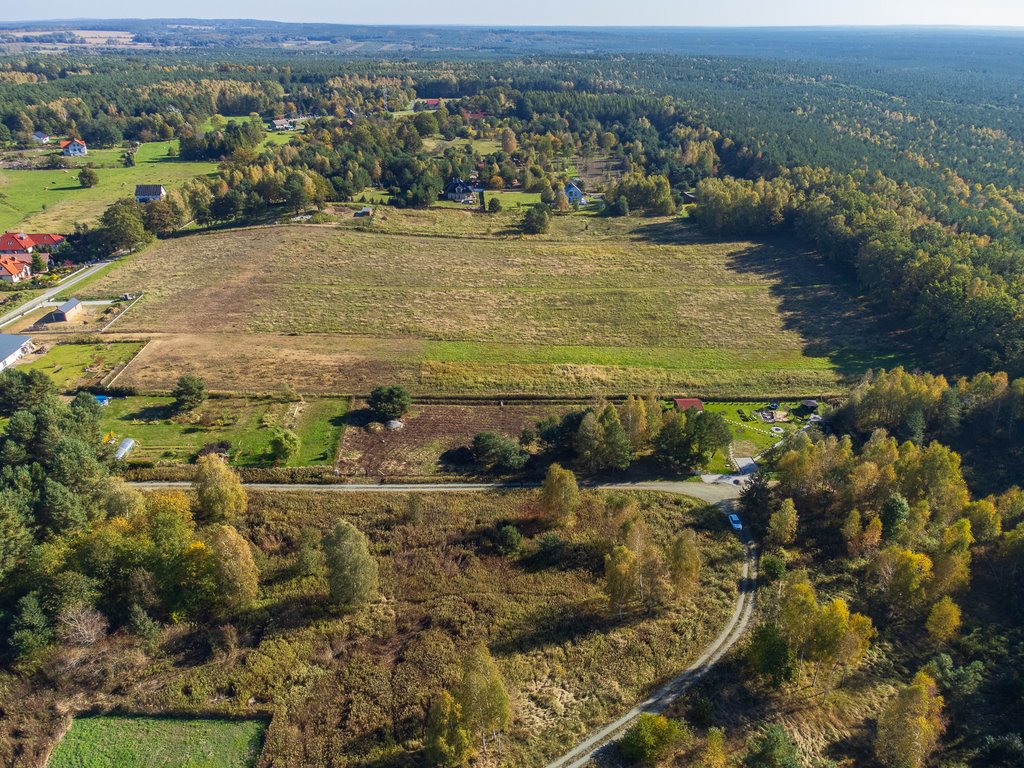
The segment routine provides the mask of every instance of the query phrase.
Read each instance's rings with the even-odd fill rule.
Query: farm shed
[[[82,311],[83,306],[80,300],[76,298],[72,298],[59,306],[54,310],[53,315],[54,322],[67,322]]]

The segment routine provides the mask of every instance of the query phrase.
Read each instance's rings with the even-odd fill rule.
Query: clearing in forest
[[[383,381],[405,382],[415,393],[521,393],[582,395],[655,389],[725,397],[838,392],[845,379],[869,367],[895,364],[894,343],[883,337],[852,291],[814,254],[784,241],[734,242],[707,239],[685,221],[676,219],[605,219],[582,214],[554,219],[550,235],[523,239],[515,231],[516,217],[437,209],[405,212],[380,208],[372,225],[255,227],[171,239],[156,244],[84,289],[83,298],[144,292],[144,299],[117,325],[119,333],[150,334],[155,339],[121,382],[148,389],[168,387],[183,369],[197,370],[214,389],[261,391],[287,383],[301,391],[359,393]]]

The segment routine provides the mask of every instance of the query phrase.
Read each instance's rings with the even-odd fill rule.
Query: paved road
[[[575,746],[548,764],[545,768],[582,768],[612,746],[641,714],[662,712],[710,669],[745,633],[753,616],[758,568],[758,549],[745,527],[740,535],[744,545],[744,558],[738,596],[732,615],[719,634],[687,669],[660,687],[646,699],[613,721],[591,733]],[[536,483],[504,484],[488,483],[404,484],[336,484],[330,485],[249,483],[245,486],[250,489],[288,491],[400,493],[412,491],[421,492],[476,492],[538,486]],[[733,484],[660,481],[630,483],[609,483],[592,486],[600,489],[647,490],[684,495],[716,504],[725,515],[733,512],[740,489]],[[190,486],[185,482],[144,482],[133,484],[138,487],[152,489]]]
[[[49,301],[52,297],[86,279],[110,262],[103,261],[77,273],[39,296],[29,301],[4,315],[0,316],[0,327],[21,316],[30,312]]]
[[[525,482],[517,483],[361,484],[357,483],[345,484],[341,483],[327,484],[300,483],[286,484],[262,483],[244,483],[245,487],[256,490],[273,491],[298,491],[356,493],[362,492],[379,493],[424,492],[475,492],[539,487],[540,483]],[[740,488],[724,483],[713,483],[662,481],[647,481],[627,483],[605,483],[587,486],[604,490],[649,490],[689,496],[714,504],[738,498]],[[177,488],[188,488],[192,484],[188,482],[158,481],[132,483],[137,487],[144,489]]]

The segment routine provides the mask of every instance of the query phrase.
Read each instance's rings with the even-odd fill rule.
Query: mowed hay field
[[[144,299],[119,324],[119,332],[154,334],[155,340],[119,383],[151,388],[167,387],[183,369],[196,369],[214,388],[253,390],[286,381],[301,391],[360,392],[380,381],[402,381],[419,393],[527,393],[584,394],[653,388],[721,396],[836,392],[845,376],[894,359],[847,285],[839,284],[816,256],[783,243],[722,242],[705,239],[688,222],[672,219],[609,220],[583,215],[557,218],[548,236],[524,238],[513,233],[514,218],[440,209],[408,212],[381,209],[368,231],[348,225],[255,227],[162,241],[86,288],[83,298],[143,291]]]

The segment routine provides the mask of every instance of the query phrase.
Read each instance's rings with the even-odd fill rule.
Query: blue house
[[[576,206],[586,205],[587,201],[582,190],[573,182],[569,182],[565,187],[564,191],[567,199],[570,204]]]

